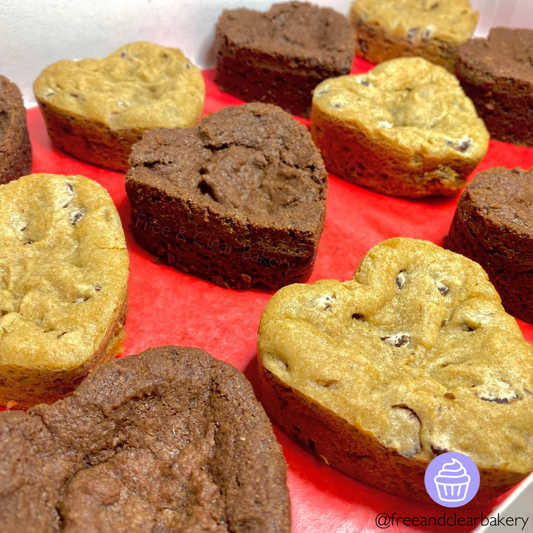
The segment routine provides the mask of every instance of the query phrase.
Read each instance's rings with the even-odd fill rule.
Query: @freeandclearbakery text
[[[282,271],[285,276],[296,264],[273,257],[266,256],[263,250],[252,249],[251,247],[243,244],[238,247],[233,245],[229,245],[209,232],[203,230],[188,232],[188,228],[184,227],[180,227],[178,232],[173,232],[169,226],[163,226],[159,224],[149,222],[144,214],[140,213],[136,218],[135,227],[143,226],[144,231],[150,230],[155,235],[160,234],[164,237],[171,237],[178,241],[193,243],[202,248],[217,252],[225,256],[229,256],[233,254],[239,254],[242,260],[251,262],[265,267],[278,269]]]
[[[528,523],[530,517],[512,516],[507,516],[498,514],[494,516],[486,516],[483,514],[472,516],[457,516],[457,513],[444,513],[439,516],[433,516],[429,517],[421,516],[400,516],[396,513],[389,513],[383,512],[376,515],[375,522],[376,526],[380,529],[387,529],[401,525],[413,527],[436,526],[445,526],[450,527],[461,526],[478,527],[476,526],[505,527],[509,527],[511,532],[515,528],[520,528],[519,530],[523,531]]]

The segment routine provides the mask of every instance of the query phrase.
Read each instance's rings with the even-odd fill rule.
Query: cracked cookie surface
[[[310,445],[331,464],[371,484],[412,498],[427,499],[423,478],[426,466],[437,454],[452,450],[470,456],[481,471],[482,486],[476,500],[480,503],[505,491],[533,470],[533,348],[525,341],[515,320],[503,310],[499,297],[479,264],[427,242],[399,238],[384,242],[367,252],[352,281],[344,283],[328,279],[309,285],[293,285],[280,290],[267,305],[259,327],[258,352],[264,404],[275,420],[296,437]]]
[[[0,402],[13,401],[26,406],[43,401],[52,401],[67,394],[92,368],[116,355],[124,336],[123,325],[127,308],[127,283],[129,262],[123,230],[118,213],[111,198],[101,186],[85,177],[36,174],[23,177],[0,188]]]
[[[290,532],[290,510],[286,476],[286,464],[267,417],[244,376],[234,368],[197,349],[168,346],[157,348],[108,363],[91,374],[69,398],[51,405],[38,405],[27,412],[0,412],[0,444],[4,452],[0,460],[0,513],[3,533],[90,533],[144,533],[148,531],[191,533],[203,532],[286,533]]]
[[[293,279],[304,280],[310,273],[324,221],[327,175],[321,158],[306,129],[280,108],[268,104],[252,103],[226,109],[205,117],[198,128],[182,130],[158,130],[148,133],[133,150],[130,169],[126,177],[126,190],[133,207],[133,229],[138,239],[150,250],[182,268],[206,276],[218,283],[243,288],[259,282],[278,287]],[[253,253],[264,259],[253,260]]]
[[[329,171],[357,184],[369,187],[385,194],[416,197],[436,194],[453,195],[466,185],[466,178],[483,158],[488,148],[489,135],[472,102],[464,93],[457,79],[445,70],[421,58],[400,58],[383,63],[364,75],[339,77],[323,81],[314,91],[311,124],[313,139],[321,151]]]

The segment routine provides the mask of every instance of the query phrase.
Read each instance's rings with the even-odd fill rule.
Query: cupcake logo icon
[[[471,501],[479,490],[480,478],[478,469],[474,462],[467,456],[463,454],[454,452],[449,452],[438,456],[431,462],[426,471],[425,478],[425,483],[429,496],[437,503],[446,507],[459,507]]]

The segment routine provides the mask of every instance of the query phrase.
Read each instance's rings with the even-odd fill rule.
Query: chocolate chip
[[[325,388],[329,388],[333,387],[339,383],[339,380],[331,379],[326,379],[322,380],[316,380],[316,383],[320,386]]]
[[[72,213],[71,212],[71,217],[70,215],[72,225],[75,226],[83,217],[85,213],[85,209],[84,208],[80,208],[79,210]]]
[[[396,278],[396,286],[400,289],[402,289],[404,287],[406,279],[405,276],[405,271],[400,271]]]
[[[478,396],[481,400],[498,404],[508,404],[518,400],[519,400],[523,399],[518,395],[514,393],[511,397],[507,398],[501,398],[490,396]]]
[[[21,232],[26,230],[28,226],[27,223],[26,225],[20,228],[19,227],[19,231],[21,231]]]
[[[406,38],[411,41],[415,39],[419,31],[419,29],[417,28],[412,28],[408,30]]]
[[[437,456],[446,453],[450,452],[449,451],[448,449],[432,445],[431,444],[431,449],[434,454],[435,455]]]
[[[450,392],[448,392],[444,394],[444,397],[451,400],[455,400],[456,398],[454,394]]]
[[[471,138],[465,138],[467,139],[462,139],[458,141],[453,144],[454,148],[460,152],[464,153],[465,152],[471,147],[473,142]]]
[[[126,58],[127,56],[126,52],[122,51],[124,52],[121,52],[120,57],[122,58]]]
[[[357,313],[353,313],[351,318],[354,320],[363,321],[364,323],[365,319],[364,316],[360,314]]]
[[[445,285],[441,283],[439,283],[438,282],[437,287],[440,293],[444,296],[445,296],[448,294],[449,290],[449,288]]]
[[[400,333],[395,335],[390,336],[380,337],[381,340],[387,345],[400,348],[409,344],[410,340],[410,336],[407,334]]]

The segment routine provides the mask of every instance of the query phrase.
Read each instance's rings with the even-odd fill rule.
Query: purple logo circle
[[[453,508],[463,506],[472,500],[478,492],[480,483],[480,478],[479,471],[475,463],[467,456],[463,454],[455,452],[447,452],[436,457],[427,467],[425,475],[425,483],[426,489],[429,495],[434,501],[442,506]]]

